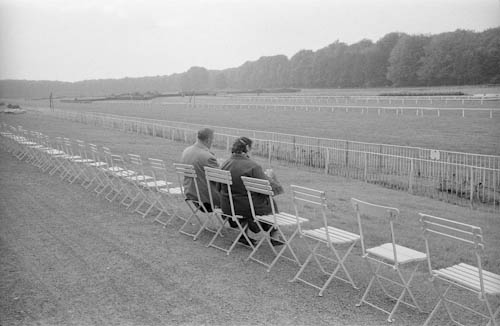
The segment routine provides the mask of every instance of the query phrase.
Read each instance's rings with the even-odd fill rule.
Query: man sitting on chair
[[[196,143],[186,148],[183,152],[181,158],[181,163],[193,165],[197,175],[197,182],[200,198],[197,198],[195,184],[192,178],[184,178],[184,191],[187,198],[197,201],[202,204],[207,212],[211,212],[212,208],[210,202],[204,168],[206,166],[214,168],[218,168],[219,166],[215,154],[210,151],[211,146],[214,138],[214,131],[209,128],[204,128],[198,131]],[[215,186],[212,185],[213,206],[219,207],[220,203],[219,194]]]

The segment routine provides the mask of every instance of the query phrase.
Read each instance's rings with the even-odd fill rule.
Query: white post
[[[329,170],[329,160],[330,162],[329,155],[330,157],[329,152],[330,152],[328,148],[326,148],[325,163],[324,173],[327,174],[328,174]]]
[[[364,181],[367,182],[367,177],[368,163],[367,152],[364,152]]]
[[[270,139],[268,142],[268,166],[271,166],[272,148],[271,150],[272,145],[272,141]]]
[[[414,179],[413,181],[414,175],[414,159],[412,158],[410,162],[409,180],[409,190],[408,188],[409,193],[413,193],[413,187]]]
[[[474,189],[474,180],[473,175],[474,169],[473,171],[473,166],[470,166],[470,202],[471,208],[473,203]]]

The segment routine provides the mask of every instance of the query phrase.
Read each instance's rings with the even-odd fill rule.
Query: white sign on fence
[[[430,159],[435,160],[440,160],[440,151],[438,150],[431,150],[430,153]]]

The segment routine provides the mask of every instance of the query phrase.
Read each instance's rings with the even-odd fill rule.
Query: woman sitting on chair
[[[260,228],[253,219],[250,205],[246,189],[241,178],[243,176],[274,181],[265,174],[261,166],[250,158],[249,154],[252,148],[252,140],[246,137],[238,137],[232,145],[232,156],[222,164],[221,169],[226,170],[231,172],[232,180],[232,184],[231,188],[235,214],[244,217],[239,220],[242,226],[248,225],[248,229],[255,233],[260,232]],[[266,215],[272,213],[272,206],[273,204],[276,212],[278,211],[275,201],[270,202],[269,197],[260,194],[256,194],[252,196],[256,216],[257,215]],[[228,191],[223,186],[220,190],[221,200],[221,207],[224,214],[231,215],[231,210]],[[269,230],[270,224],[261,223],[261,227],[265,231]],[[236,223],[229,219],[230,227],[237,227]],[[284,243],[276,240],[272,241],[273,245],[280,245]],[[246,239],[242,236],[238,241],[245,243]],[[253,238],[249,240],[255,241]]]

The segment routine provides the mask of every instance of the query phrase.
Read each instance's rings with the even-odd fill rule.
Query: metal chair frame
[[[297,273],[290,281],[300,281],[318,290],[318,296],[324,296],[322,295],[334,278],[350,284],[353,288],[358,289],[345,265],[345,261],[360,238],[360,235],[331,226],[328,221],[326,212],[327,206],[326,192],[296,185],[291,186],[294,208],[300,237],[304,239],[310,252],[308,256]],[[300,225],[301,211],[305,211],[306,205],[309,209],[320,210],[323,227],[312,229],[303,229]],[[321,285],[300,277],[312,261],[316,263],[322,273],[329,276]],[[345,278],[338,275],[341,270],[344,274]],[[333,269],[328,270],[328,266],[332,264],[334,265]],[[321,252],[321,248],[326,248]]]
[[[455,324],[462,325],[453,315],[451,306],[455,305],[487,320],[487,325],[498,325],[497,318],[500,312],[500,306],[497,301],[497,308],[494,310],[491,298],[500,296],[500,275],[486,271],[482,267],[482,258],[485,245],[481,228],[479,227],[422,213],[419,214],[425,240],[427,255],[427,262],[430,280],[439,299],[423,326],[428,325],[442,304],[448,316]],[[444,238],[450,240],[459,247],[472,247],[474,266],[463,262],[450,266],[437,269],[433,268],[432,254],[438,249],[432,244],[431,238],[441,242]],[[448,295],[451,289],[461,289],[474,294],[477,300],[486,307],[487,314],[449,298]],[[440,289],[440,284],[445,284],[445,290]]]
[[[274,194],[269,180],[248,177],[242,176],[241,178],[246,188],[252,214],[253,218],[263,235],[260,239],[251,253],[246,260],[251,259],[267,267],[267,272],[269,272],[280,258],[284,258],[301,266],[300,260],[291,246],[292,241],[299,231],[297,223],[296,216],[285,212],[276,213],[273,201]],[[272,210],[271,214],[261,216],[256,214],[253,202],[252,193],[260,194],[266,196],[271,204]],[[274,254],[274,258],[269,262],[254,257],[265,242]],[[283,244],[282,248],[278,251],[274,248],[271,238],[271,233],[274,229],[279,235]],[[266,232],[260,224],[265,223],[271,226]],[[293,231],[287,236],[284,231],[285,228],[293,228]],[[304,218],[300,218],[300,224],[309,221]],[[285,255],[287,248],[290,256]]]
[[[209,167],[204,167],[206,176],[210,201],[213,209],[214,208],[212,191],[211,187],[211,183],[218,183],[227,188],[231,210],[231,214],[226,214],[221,211],[220,214],[213,214],[219,218],[219,226],[211,240],[206,247],[212,247],[224,251],[228,256],[237,244],[239,244],[250,248],[253,250],[255,247],[250,240],[246,232],[248,225],[242,226],[240,222],[241,216],[235,214],[235,212],[231,189],[232,179],[230,171]],[[231,243],[228,249],[215,243],[216,239],[223,236],[222,232],[230,219],[236,223],[238,230],[236,231],[237,235]],[[239,242],[240,237],[244,237],[248,245],[243,244]]]
[[[393,207],[383,206],[365,202],[355,198],[351,198],[351,203],[356,213],[361,237],[362,256],[367,264],[372,277],[360,301],[356,306],[360,306],[364,303],[389,315],[387,322],[393,322],[393,317],[400,304],[404,304],[421,312],[422,310],[418,304],[410,288],[410,284],[421,263],[427,259],[427,255],[419,251],[406,247],[397,244],[394,229],[394,223],[399,216],[399,210]],[[363,218],[367,216],[377,218],[378,223],[388,222],[390,236],[391,242],[382,244],[371,248],[366,248],[365,230],[363,226]],[[375,281],[383,291],[385,295],[396,302],[391,310],[389,311],[374,303],[367,300],[367,297]],[[390,294],[387,284],[391,284],[403,289],[398,296]],[[391,278],[381,274],[382,267],[386,267],[386,270],[395,273],[397,277]],[[410,270],[410,274],[405,276],[402,270],[404,266],[414,264],[414,268]],[[411,298],[410,302],[404,300],[406,294]]]

